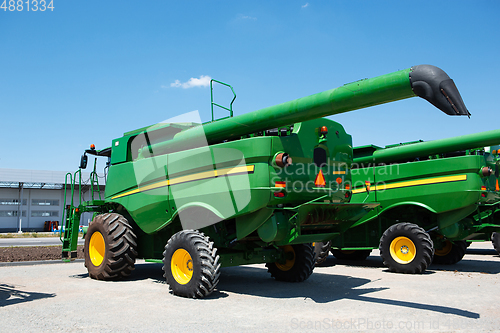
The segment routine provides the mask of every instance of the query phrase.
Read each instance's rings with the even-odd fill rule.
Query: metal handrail
[[[223,82],[213,79],[212,78],[210,82],[211,96],[211,105],[212,121],[215,121],[214,112],[214,105],[226,110],[230,112],[230,116],[222,118],[223,119],[233,117],[233,113],[232,106],[233,103],[236,98],[236,95],[232,86]],[[234,97],[230,103],[230,107],[228,108],[214,102],[213,95],[213,82],[215,82],[226,86],[230,88],[232,92]]]

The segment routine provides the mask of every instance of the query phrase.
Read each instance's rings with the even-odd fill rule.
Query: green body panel
[[[294,131],[288,136],[278,137],[274,136],[249,138],[163,155],[140,159],[132,162],[111,165],[105,194],[106,200],[123,206],[138,225],[145,233],[153,233],[165,227],[184,211],[195,208],[212,213],[215,222],[243,216],[274,205],[284,204],[295,205],[327,194],[329,200],[336,202],[346,202],[344,190],[326,191],[322,189],[314,189],[314,181],[319,169],[313,164],[313,150],[318,144],[317,127],[326,126],[335,134],[323,142],[330,155],[327,166],[323,167],[326,183],[338,185],[336,178],[344,178],[348,173],[352,156],[351,136],[347,135],[341,125],[328,119],[320,119],[294,125]],[[285,150],[293,159],[301,162],[287,167],[284,171],[272,165],[274,154]],[[285,182],[291,186],[305,184],[306,188],[291,189],[285,198],[274,198],[273,193],[277,190],[273,185],[278,181]],[[251,167],[253,171],[221,177],[215,176],[214,172],[227,169]],[[328,169],[344,171],[345,175],[333,175]],[[257,229],[258,225],[254,229],[239,233],[240,237]],[[266,220],[255,222],[261,224]],[[231,200],[230,195],[237,199]]]
[[[419,142],[383,147],[365,146],[354,149],[354,165],[363,167],[352,170],[353,193],[352,202],[377,202],[381,205],[357,221],[347,232],[332,240],[332,247],[348,249],[378,248],[381,234],[391,225],[400,222],[412,222],[431,232],[431,236],[435,239],[443,236],[450,240],[477,239],[489,237],[488,232],[498,231],[498,221],[493,220],[500,201],[500,193],[496,187],[497,179],[494,173],[489,176],[482,175],[482,168],[487,167],[496,168],[496,157],[482,149],[467,150],[477,146],[479,142],[500,142],[500,131],[491,131],[476,134],[428,142]],[[381,161],[395,162],[399,163],[384,165]],[[443,152],[440,143],[448,150]],[[373,155],[373,159],[368,156],[369,150]],[[441,242],[436,242],[438,250]],[[458,143],[454,147],[450,142]],[[374,159],[376,164],[370,164]],[[453,146],[455,150],[448,149]]]

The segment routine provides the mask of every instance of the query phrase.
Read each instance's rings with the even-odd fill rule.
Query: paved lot
[[[62,245],[62,242],[59,237],[41,237],[37,238],[0,238],[0,247],[23,246],[43,246]],[[78,245],[84,245],[84,240],[79,237],[78,241]]]
[[[497,331],[500,324],[499,290],[500,258],[488,243],[476,243],[471,246],[463,260],[455,266],[432,266],[424,275],[406,275],[387,272],[375,250],[364,264],[340,263],[330,256],[324,267],[319,267],[306,282],[295,284],[279,282],[272,280],[263,265],[227,268],[223,269],[218,291],[207,299],[197,300],[180,298],[170,294],[162,276],[161,265],[139,262],[130,281],[108,282],[90,280],[82,263],[0,267],[0,332],[36,331],[104,332],[133,331],[161,332],[177,330],[199,332],[271,331],[275,332],[370,331],[424,332],[431,331]]]

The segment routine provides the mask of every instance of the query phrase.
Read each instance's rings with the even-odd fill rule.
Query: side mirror
[[[86,169],[88,160],[88,158],[86,154],[83,154],[81,158],[80,164],[79,168],[82,169]]]

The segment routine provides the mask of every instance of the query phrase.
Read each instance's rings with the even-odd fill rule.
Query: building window
[[[19,205],[19,199],[1,198],[0,199],[0,205]],[[27,205],[27,199],[23,199],[23,205]]]
[[[32,203],[30,203],[34,206],[59,206],[59,200],[57,199],[32,199]]]
[[[17,217],[18,215],[18,211],[0,211],[0,217]],[[24,209],[22,212],[22,217],[26,217],[26,212]]]
[[[31,217],[57,217],[59,216],[59,212],[57,211],[44,211],[35,210],[31,211]]]

